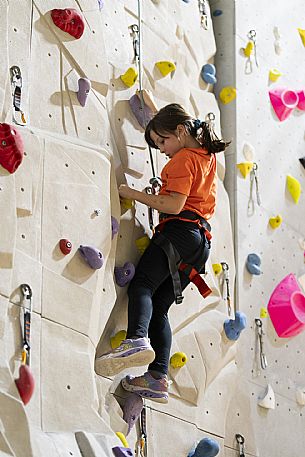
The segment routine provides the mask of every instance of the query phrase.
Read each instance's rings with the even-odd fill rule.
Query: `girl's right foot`
[[[168,403],[168,382],[166,377],[160,379],[156,379],[147,371],[144,375],[136,377],[129,375],[122,379],[121,384],[124,389],[130,392],[135,393],[144,398],[146,398],[156,402],[163,403]]]

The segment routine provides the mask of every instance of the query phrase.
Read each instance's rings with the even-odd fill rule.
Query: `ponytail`
[[[202,146],[205,150],[206,148],[209,154],[222,152],[230,145],[231,141],[227,142],[221,139],[219,139],[215,132],[214,127],[214,123],[210,120],[207,122],[196,119],[193,124],[190,134],[197,139],[197,140]]]

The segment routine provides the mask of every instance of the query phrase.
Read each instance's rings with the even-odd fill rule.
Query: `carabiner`
[[[245,457],[244,450],[244,445],[245,441],[244,437],[240,434],[236,434],[235,437],[239,447],[239,451],[240,457]]]

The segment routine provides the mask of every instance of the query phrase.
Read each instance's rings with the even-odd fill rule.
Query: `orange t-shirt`
[[[176,192],[188,196],[182,211],[187,210],[193,211],[203,217],[207,220],[211,218],[215,210],[216,202],[216,183],[217,179],[216,172],[216,161],[215,154],[209,155],[207,150],[199,148],[183,148],[174,155],[164,167],[161,173],[162,186],[159,194],[166,194],[170,192]]]

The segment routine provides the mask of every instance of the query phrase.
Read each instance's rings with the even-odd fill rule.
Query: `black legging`
[[[149,336],[151,344],[156,354],[155,360],[149,365],[149,369],[167,374],[172,338],[172,333],[168,318],[168,311],[175,299],[172,280],[169,271],[168,258],[162,249],[152,241],[158,236],[158,232],[152,239],[150,244],[142,256],[136,268],[135,275],[128,288],[128,325],[127,338]],[[210,249],[210,243],[196,224],[174,220],[166,223],[162,234],[168,238],[176,248],[184,262],[188,263],[192,261],[197,271],[202,270],[208,258]],[[189,279],[183,272],[179,272],[182,290],[190,283]]]

